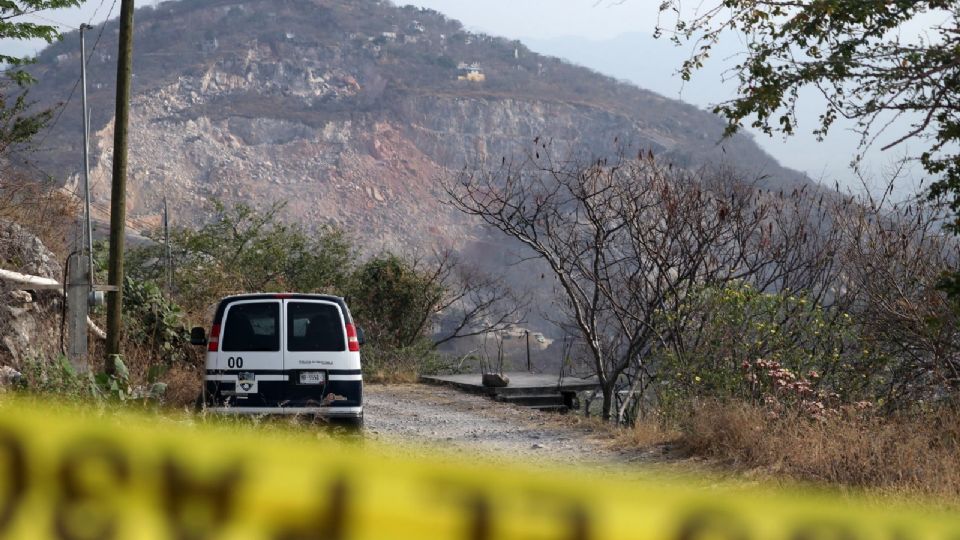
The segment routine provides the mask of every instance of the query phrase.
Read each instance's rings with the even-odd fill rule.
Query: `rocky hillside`
[[[60,352],[58,331],[62,305],[60,293],[56,291],[26,291],[5,281],[0,281],[0,392],[4,384],[10,366],[22,371],[28,362],[56,358]],[[38,238],[16,223],[0,219],[0,268],[41,277],[62,280],[62,270],[53,253],[48,250]]]
[[[788,185],[807,181],[797,173],[781,168],[745,136],[717,145],[724,123],[709,113],[555,59],[536,55],[518,42],[466,32],[460,23],[435,12],[376,0],[180,0],[137,10],[128,211],[141,222],[157,224],[164,194],[170,199],[174,222],[202,221],[208,200],[289,201],[294,218],[306,224],[333,223],[347,227],[367,249],[465,243],[476,231],[440,202],[439,177],[478,159],[496,160],[523,150],[539,135],[584,153],[600,155],[613,149],[614,139],[658,152],[684,164],[726,161],[753,175],[768,175],[768,183]],[[117,25],[109,22],[93,54],[89,77],[92,114],[94,201],[99,209],[108,205]],[[80,112],[75,95],[33,159],[70,186],[77,184],[80,164]],[[41,81],[32,94],[41,104],[63,102],[79,76],[78,36],[74,33],[42,53],[35,73]]]

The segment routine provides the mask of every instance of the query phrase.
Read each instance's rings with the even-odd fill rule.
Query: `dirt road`
[[[608,432],[576,416],[542,412],[497,402],[444,387],[423,385],[365,385],[365,437],[387,443],[399,443],[408,447],[420,444],[493,460],[500,458],[593,465],[658,460],[660,450],[636,451],[617,450]]]

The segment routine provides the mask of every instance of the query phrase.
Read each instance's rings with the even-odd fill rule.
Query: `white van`
[[[208,338],[203,328],[193,328],[190,342],[207,347],[205,382],[200,404],[213,411],[234,414],[307,414],[342,420],[357,426],[362,425],[363,416],[361,363],[359,349],[363,341],[362,331],[355,326],[344,299],[336,296],[308,294],[251,294],[226,297],[218,304]]]

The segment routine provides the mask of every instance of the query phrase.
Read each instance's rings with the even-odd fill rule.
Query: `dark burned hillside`
[[[155,218],[164,192],[181,219],[200,220],[209,197],[231,200],[288,199],[296,218],[360,228],[375,238],[373,245],[397,245],[414,238],[459,245],[472,235],[450,212],[438,206],[437,177],[478,157],[494,160],[523,151],[535,137],[549,138],[558,145],[597,157],[613,150],[614,141],[652,150],[681,164],[727,163],[778,186],[807,182],[799,174],[783,169],[745,136],[718,144],[724,124],[711,114],[562,61],[532,53],[520,42],[466,32],[460,23],[434,11],[370,0],[182,0],[137,10],[131,158],[131,214],[146,221]],[[90,76],[94,162],[95,203],[106,201],[110,162],[117,26],[110,22],[91,57]],[[35,69],[41,82],[32,94],[41,104],[63,102],[78,78],[79,62],[75,32],[45,51]],[[37,153],[34,160],[70,185],[79,171],[79,108],[74,98]]]

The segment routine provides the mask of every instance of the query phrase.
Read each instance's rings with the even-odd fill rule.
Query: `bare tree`
[[[694,171],[659,165],[650,154],[629,158],[621,152],[614,158],[585,163],[574,159],[554,160],[548,144],[537,141],[535,150],[524,161],[505,161],[496,169],[468,169],[445,185],[454,206],[521,242],[547,263],[558,283],[570,320],[585,342],[603,393],[602,417],[622,419],[628,406],[625,401],[615,408],[617,391],[626,385],[629,397],[653,379],[647,361],[655,347],[677,346],[668,329],[656,326],[656,313],[681,310],[684,298],[696,287],[768,273],[770,282],[782,277],[771,264],[771,257],[757,247],[771,241],[770,212],[775,207],[751,186],[736,182],[728,171]]]
[[[887,199],[898,174],[891,174],[891,181],[881,197],[866,195],[846,212],[837,215],[837,228],[843,232],[843,285],[855,299],[852,308],[860,322],[863,347],[875,348],[881,361],[875,367],[885,394],[883,398],[888,408],[896,408],[919,399],[935,399],[955,394],[960,386],[960,317],[955,300],[942,288],[960,263],[960,242],[943,228],[952,218],[944,201],[919,198],[893,204]]]
[[[498,333],[524,321],[525,297],[516,293],[501,277],[488,274],[475,267],[465,264],[450,250],[435,252],[428,275],[432,283],[436,283],[439,292],[430,317],[440,317],[448,322],[447,328],[434,338],[434,347],[462,338]],[[429,321],[423,320],[424,327]]]

